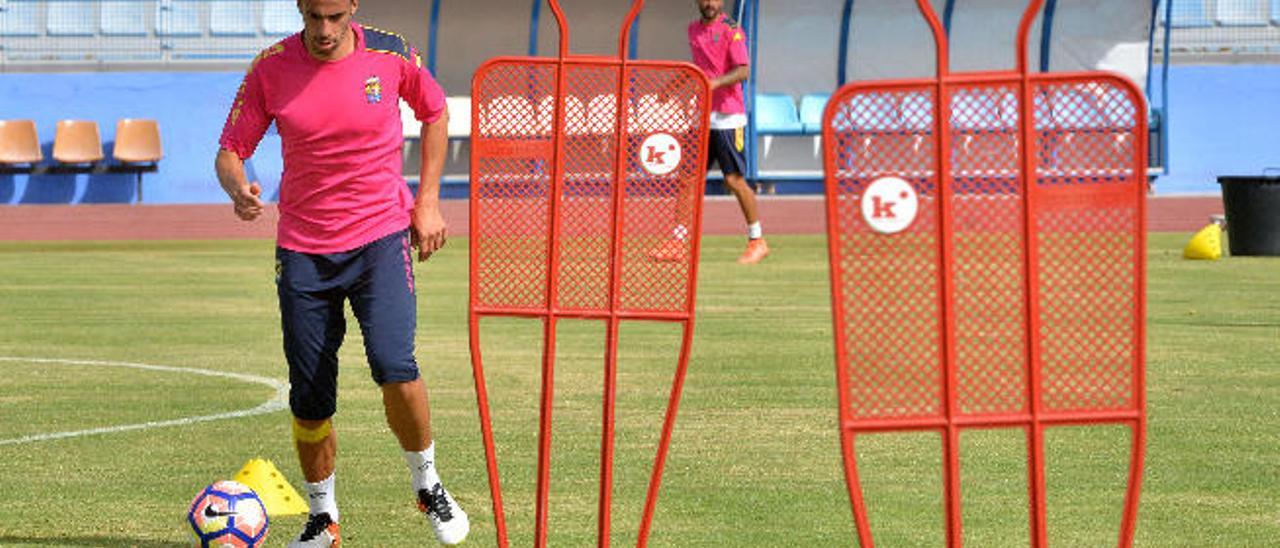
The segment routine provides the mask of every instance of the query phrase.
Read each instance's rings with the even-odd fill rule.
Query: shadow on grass
[[[188,548],[190,543],[167,541],[144,540],[106,536],[88,536],[36,538],[0,535],[0,546],[54,546],[66,548],[92,547],[97,548]]]

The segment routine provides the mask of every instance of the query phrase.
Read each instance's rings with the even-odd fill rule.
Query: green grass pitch
[[[650,545],[678,547],[855,546],[839,457],[825,239],[820,236],[771,237],[774,253],[764,264],[746,268],[733,262],[742,240],[718,236],[705,239],[694,350]],[[1280,534],[1280,261],[1234,257],[1216,263],[1181,260],[1186,234],[1156,234],[1150,239],[1148,360],[1149,446],[1137,535],[1138,546],[1270,546]],[[284,378],[269,241],[0,244],[0,356],[130,362]],[[199,487],[231,475],[250,458],[269,458],[300,488],[286,411],[263,415],[134,431],[0,445],[0,546],[188,547],[183,512]],[[101,366],[0,359],[0,441],[52,433],[176,419],[252,408],[273,397],[272,388],[229,378]],[[472,515],[471,546],[493,546],[494,534],[466,337],[466,241],[459,238],[417,271],[421,313],[417,352],[429,385],[442,477]],[[382,418],[378,392],[369,380],[356,324],[352,320],[344,347],[337,429],[339,438],[338,492],[346,541],[353,546],[418,546],[434,542],[426,522],[414,512],[402,458]],[[603,324],[569,319],[561,324],[553,444],[551,546],[595,545]],[[536,320],[487,319],[482,330],[513,547],[531,545],[541,331]],[[672,324],[632,323],[622,330],[613,542],[632,546],[680,334]],[[1055,546],[1112,546],[1117,535],[1127,432],[1120,428],[1052,430],[1049,438],[1050,538]],[[869,436],[860,448],[873,527],[882,546],[942,546],[939,446],[936,434]],[[1026,545],[1025,468],[1020,432],[990,431],[964,435],[965,537],[973,547]],[[282,545],[303,522],[297,515],[274,520],[269,545]]]

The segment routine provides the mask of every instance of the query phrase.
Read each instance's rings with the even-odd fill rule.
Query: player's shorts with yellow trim
[[[746,171],[746,161],[744,153],[745,147],[745,128],[738,128],[734,129],[711,129],[709,138],[708,159],[707,165],[708,169],[718,164],[722,172],[726,174],[733,174],[744,175]]]
[[[416,299],[408,230],[401,230],[350,251],[330,254],[308,254],[277,247],[277,279],[285,355],[289,365],[290,407],[295,417],[307,420],[325,420],[335,413],[338,375],[338,352],[346,331],[345,306],[348,301],[362,333],[372,378],[378,385],[418,380],[420,374],[414,355],[416,320]]]

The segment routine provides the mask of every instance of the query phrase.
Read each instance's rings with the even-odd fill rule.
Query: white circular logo
[[[884,234],[891,234],[899,232],[909,227],[916,217],[919,206],[918,196],[911,185],[903,179],[896,177],[883,177],[871,183],[865,190],[861,199],[861,209],[864,220],[875,231]]]
[[[665,175],[675,170],[681,160],[681,148],[677,138],[667,133],[653,133],[643,141],[639,151],[639,160],[642,167],[652,175]]]

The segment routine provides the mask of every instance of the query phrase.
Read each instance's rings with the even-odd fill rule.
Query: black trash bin
[[[1257,255],[1280,256],[1280,171],[1268,169],[1262,176],[1229,176],[1217,177],[1221,185],[1227,224],[1230,255]]]

